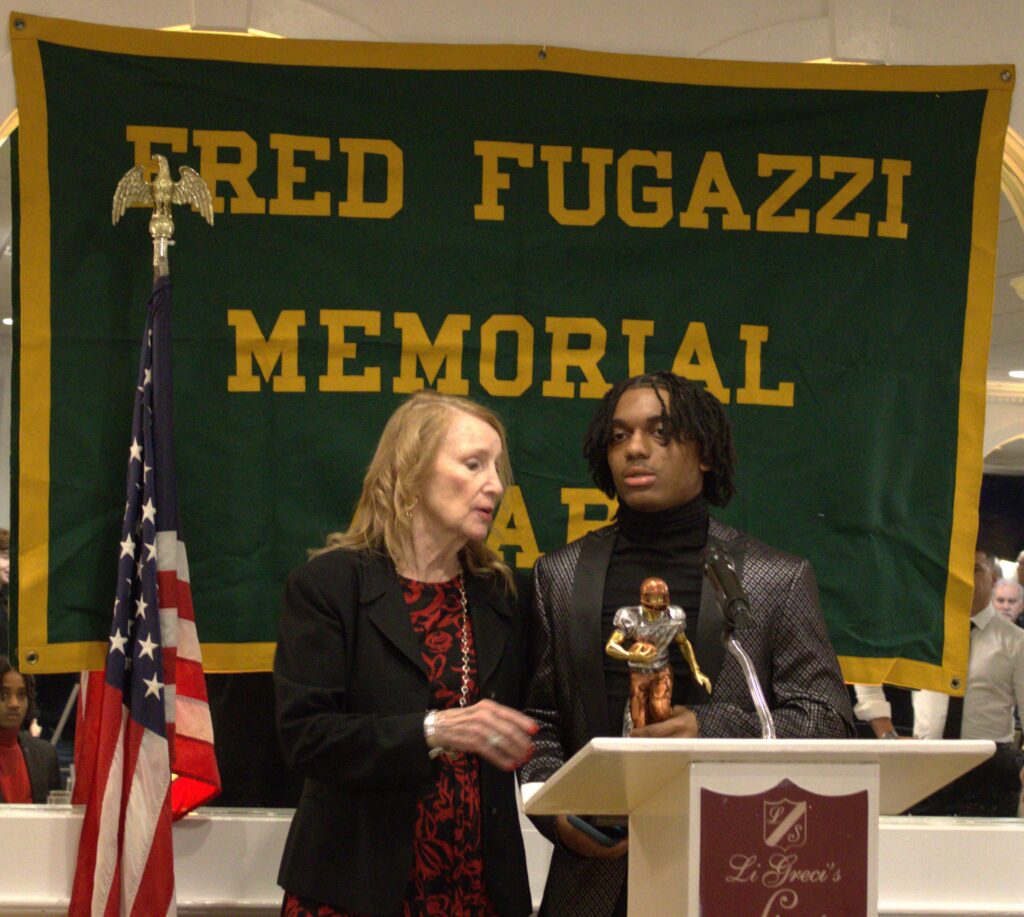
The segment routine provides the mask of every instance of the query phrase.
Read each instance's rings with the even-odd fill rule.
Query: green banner
[[[549,48],[351,44],[120,30],[15,14],[11,31],[20,111],[16,585],[21,653],[40,671],[75,669],[101,660],[113,593],[137,352],[150,282],[148,210],[134,209],[111,228],[111,194],[124,171],[158,153],[199,170],[215,194],[215,227],[181,208],[171,258],[175,303],[176,459],[193,594],[207,670],[266,668],[272,656],[282,579],[328,532],[345,528],[383,421],[408,393],[426,385],[484,401],[508,422],[516,483],[503,500],[491,539],[518,568],[608,519],[610,508],[588,479],[581,456],[582,433],[600,395],[624,375],[667,367],[702,382],[725,402],[737,435],[739,494],[721,518],[814,562],[829,630],[847,677],[946,689],[965,670],[1002,145],[1013,82],[1013,69],[748,64],[619,56]]]

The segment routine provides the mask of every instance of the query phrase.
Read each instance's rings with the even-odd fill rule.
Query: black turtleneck
[[[702,494],[692,500],[671,509],[654,512],[640,512],[620,503],[616,519],[619,527],[604,586],[602,609],[602,647],[606,644],[612,632],[614,615],[619,607],[640,604],[640,584],[649,576],[661,577],[669,586],[670,602],[683,608],[687,616],[686,634],[694,643],[700,600],[702,574],[699,559],[707,540],[709,520],[708,507]],[[604,670],[610,735],[621,735],[623,711],[629,695],[628,663],[604,655]],[[670,658],[674,673],[673,703],[682,703],[690,682],[689,668],[679,651],[672,649]]]

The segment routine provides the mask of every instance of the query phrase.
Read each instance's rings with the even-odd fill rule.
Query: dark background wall
[[[1024,546],[1024,475],[1000,475],[984,474],[979,509],[979,543],[996,553],[1001,559],[1015,559]]]

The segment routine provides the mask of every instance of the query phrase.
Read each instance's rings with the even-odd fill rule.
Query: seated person
[[[0,657],[0,802],[13,803],[46,803],[49,791],[62,788],[56,749],[48,743],[21,730],[34,703],[34,679],[17,671],[6,657]]]

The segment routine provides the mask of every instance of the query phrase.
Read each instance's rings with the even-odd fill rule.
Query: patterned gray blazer
[[[618,724],[609,724],[605,694],[601,614],[604,583],[618,527],[611,524],[543,557],[535,566],[533,607],[530,634],[530,683],[524,710],[540,724],[535,757],[522,769],[521,782],[544,781],[594,736],[618,735]],[[808,561],[782,552],[712,519],[709,536],[733,555],[752,609],[749,622],[735,633],[753,662],[772,710],[779,738],[853,736],[852,711],[820,610],[814,574]],[[720,637],[724,621],[708,580],[703,583],[695,646],[697,657],[714,686],[711,698],[694,683],[686,702],[694,708],[701,737],[759,737],[760,727],[739,663],[723,649]],[[626,858],[611,861],[587,859],[572,854],[556,840],[553,817],[537,817],[533,822],[555,845],[541,915],[601,917],[611,914],[626,878]]]

